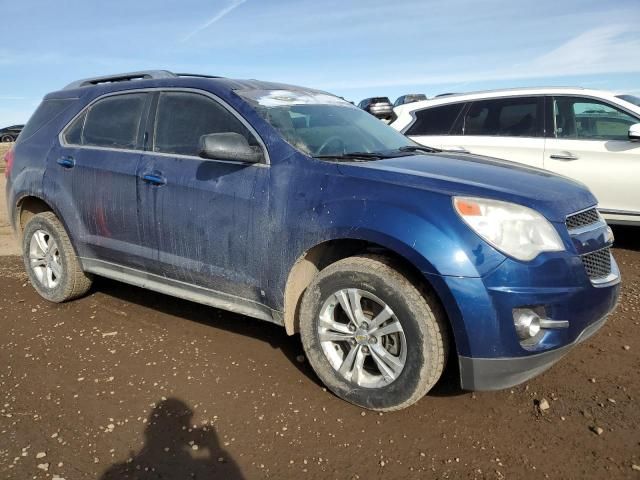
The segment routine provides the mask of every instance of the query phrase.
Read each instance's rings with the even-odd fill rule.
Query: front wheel
[[[300,313],[300,334],[307,358],[317,374],[327,387],[339,397],[364,408],[383,411],[397,410],[413,404],[428,392],[441,376],[445,363],[447,342],[444,316],[435,298],[425,295],[384,257],[372,256],[359,256],[340,260],[321,271],[308,288],[303,296]]]

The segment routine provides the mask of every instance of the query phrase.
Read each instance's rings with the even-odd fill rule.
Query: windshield
[[[632,95],[624,94],[626,95],[618,95],[617,97],[628,102],[633,104],[637,106],[640,106],[640,97],[639,97]]]
[[[395,130],[363,110],[340,98],[321,92],[310,90],[246,90],[237,92],[252,105],[259,114],[276,129],[288,143],[307,155],[317,157],[345,156],[361,153],[382,153],[390,151],[397,151],[402,147],[416,144]]]

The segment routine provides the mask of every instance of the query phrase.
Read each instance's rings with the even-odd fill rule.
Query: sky
[[[356,102],[370,96],[388,96],[393,100],[404,93],[424,93],[431,96],[441,93],[524,86],[572,85],[640,94],[640,0],[561,0],[510,1],[488,0],[407,1],[369,0],[112,0],[100,2],[93,0],[0,0],[3,21],[0,30],[0,127],[26,121],[44,95],[80,78],[147,69],[166,69],[177,72],[202,73],[237,78],[252,78],[302,85],[326,90]]]

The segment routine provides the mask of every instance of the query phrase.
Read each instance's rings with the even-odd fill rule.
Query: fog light
[[[541,328],[539,315],[534,311],[530,309],[514,309],[513,312],[514,324],[518,335],[521,340],[526,340],[534,337],[539,333]]]

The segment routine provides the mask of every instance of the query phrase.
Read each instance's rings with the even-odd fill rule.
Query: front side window
[[[204,95],[186,92],[165,92],[160,94],[157,109],[153,151],[159,152],[195,156],[200,154],[200,138],[204,135],[215,133],[238,133],[244,136],[251,147],[257,151],[261,151],[258,141],[239,119],[216,101]]]
[[[465,104],[459,102],[458,104],[439,106],[416,111],[415,115],[416,120],[405,133],[408,135],[445,135],[450,134],[456,120]]]
[[[144,109],[148,94],[142,93],[109,96],[93,104],[68,127],[64,135],[65,141],[69,144],[76,145],[104,147],[122,149],[138,149],[138,137]]]
[[[522,137],[532,137],[539,136],[541,130],[540,125],[541,101],[536,97],[525,97],[521,98],[512,98],[485,100],[473,102],[464,118],[464,135],[495,136]]]
[[[556,138],[602,140],[627,140],[629,128],[632,124],[640,123],[640,119],[636,118],[625,112],[609,104],[594,99],[577,97],[554,97],[554,108],[555,132]]]

